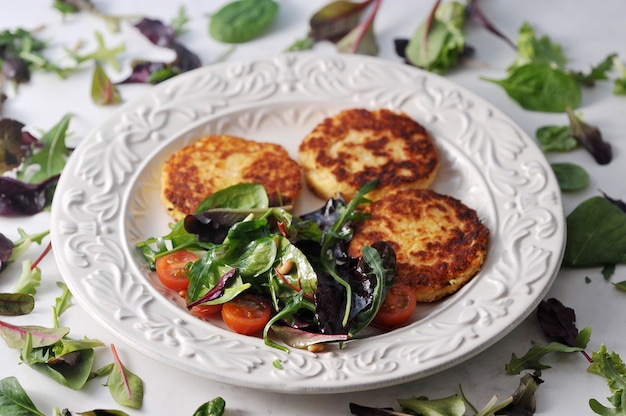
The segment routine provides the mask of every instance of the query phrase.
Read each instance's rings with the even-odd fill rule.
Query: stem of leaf
[[[124,368],[118,355],[114,344],[111,344],[111,348],[114,358],[115,362],[118,367],[120,371],[121,375],[128,397],[132,397],[132,392],[128,383],[124,369]]]
[[[51,243],[50,241],[44,250],[33,263],[30,268],[32,270],[34,270],[41,261],[50,251],[52,247]]]

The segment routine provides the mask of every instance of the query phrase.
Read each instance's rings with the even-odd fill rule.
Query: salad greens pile
[[[151,238],[136,244],[153,269],[158,257],[181,249],[201,251],[201,257],[185,269],[190,283],[186,295],[189,308],[202,304],[214,305],[226,303],[245,292],[258,295],[270,301],[275,312],[263,331],[265,343],[280,349],[288,350],[269,338],[270,327],[289,346],[302,347],[321,342],[346,340],[352,338],[372,322],[395,278],[395,252],[388,244],[380,242],[364,248],[362,258],[350,258],[345,251],[352,234],[352,223],[366,219],[366,215],[358,210],[359,205],[369,202],[365,196],[377,186],[377,181],[372,181],[361,188],[347,205],[342,199],[331,199],[319,210],[297,217],[289,213],[285,207],[269,207],[267,194],[261,184],[243,184],[231,186],[213,194],[201,203],[196,212],[174,224],[170,233],[164,236]]]

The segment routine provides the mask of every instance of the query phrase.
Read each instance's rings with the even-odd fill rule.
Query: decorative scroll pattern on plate
[[[53,206],[52,234],[58,263],[73,293],[96,319],[132,346],[183,370],[236,385],[283,392],[314,393],[362,390],[419,378],[451,366],[483,350],[509,332],[530,313],[550,287],[560,263],[564,241],[564,222],[558,187],[544,156],[516,124],[478,97],[440,77],[406,66],[358,56],[321,56],[299,53],[252,61],[214,65],[175,78],[156,87],[148,94],[102,125],[74,153],[59,184]],[[333,346],[318,354],[295,350],[288,354],[265,346],[258,338],[240,336],[191,316],[164,290],[157,285],[134,249],[134,242],[165,232],[168,220],[159,202],[159,170],[167,154],[208,133],[224,133],[280,143],[295,157],[300,139],[321,119],[345,107],[389,108],[412,116],[431,132],[441,154],[442,167],[433,188],[458,198],[476,209],[491,232],[488,260],[480,274],[460,292],[436,304],[420,306],[412,324],[385,334],[349,342],[341,349]]]

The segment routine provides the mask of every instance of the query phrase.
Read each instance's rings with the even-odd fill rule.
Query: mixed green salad
[[[369,217],[358,207],[369,202],[365,195],[378,185],[374,180],[361,188],[348,204],[340,197],[329,199],[321,209],[299,216],[291,214],[288,207],[269,207],[268,196],[262,185],[249,183],[232,186],[212,194],[199,205],[196,212],[173,224],[169,234],[139,242],[137,246],[165,286],[178,291],[186,298],[187,308],[196,315],[201,317],[220,312],[225,323],[234,331],[245,334],[262,333],[266,344],[284,350],[289,349],[270,338],[270,329],[289,347],[306,348],[324,342],[349,340],[370,325],[379,312],[395,313],[407,308],[415,308],[415,302],[398,302],[382,307],[390,288],[394,285],[396,261],[394,249],[386,242],[378,242],[363,248],[361,258],[348,257],[346,249],[353,233],[353,224]]]

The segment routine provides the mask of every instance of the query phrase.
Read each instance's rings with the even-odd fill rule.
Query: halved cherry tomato
[[[222,308],[222,304],[213,305],[201,304],[192,307],[189,311],[195,316],[202,319],[206,319],[212,316],[216,315],[221,312]]]
[[[244,294],[224,304],[221,312],[222,318],[228,327],[239,334],[250,335],[257,333],[262,330],[269,320],[271,315],[271,307],[268,301],[258,296],[250,294]]]
[[[167,287],[172,290],[179,291],[187,289],[189,282],[185,272],[185,265],[198,259],[198,256],[192,252],[184,250],[179,250],[166,255],[157,259],[156,262],[156,269],[157,275],[161,282]]]
[[[416,309],[416,297],[412,289],[406,285],[397,283],[389,288],[385,299],[374,319],[374,323],[386,327],[395,327],[407,321]]]

